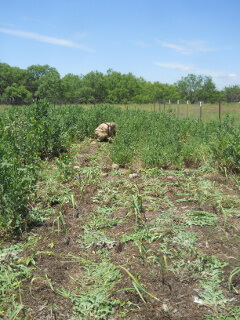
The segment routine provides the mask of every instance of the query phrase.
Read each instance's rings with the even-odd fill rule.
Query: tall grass
[[[198,166],[208,164],[224,170],[240,171],[240,148],[239,144],[240,132],[240,125],[235,125],[233,120],[228,117],[221,121],[205,123],[198,120],[181,119],[171,114],[157,111],[150,112],[143,110],[124,110],[118,107],[104,106],[97,106],[90,108],[83,108],[78,106],[58,107],[54,108],[45,101],[41,101],[31,106],[19,108],[9,108],[0,114],[0,222],[1,230],[9,230],[16,234],[21,234],[31,222],[30,205],[34,205],[34,192],[36,183],[38,179],[39,165],[42,159],[59,157],[62,152],[67,153],[70,144],[88,137],[94,137],[94,130],[101,122],[116,121],[118,133],[113,143],[110,145],[112,160],[121,165],[125,165],[136,162],[147,167],[162,167],[191,165]]]

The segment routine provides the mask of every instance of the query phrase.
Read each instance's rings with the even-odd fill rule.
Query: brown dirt
[[[84,275],[84,267],[79,262],[70,259],[70,255],[85,258],[95,262],[99,261],[98,248],[90,247],[87,252],[80,246],[79,237],[84,232],[83,228],[85,221],[89,221],[89,216],[98,206],[92,198],[100,188],[96,185],[91,185],[85,189],[84,198],[74,184],[73,189],[76,205],[75,209],[70,202],[62,206],[58,204],[54,205],[57,213],[60,209],[64,217],[67,233],[56,232],[56,216],[53,216],[41,226],[32,230],[30,234],[40,240],[25,251],[24,256],[34,256],[35,264],[32,270],[32,278],[23,283],[22,301],[32,320],[70,319],[72,315],[72,304],[70,300],[58,294],[56,289],[63,287],[70,291],[76,290],[76,279],[81,282]],[[107,248],[110,254],[111,260],[116,266],[123,265],[133,274],[139,276],[139,280],[156,299],[144,294],[145,304],[136,291],[124,290],[113,293],[111,297],[123,301],[130,301],[132,304],[121,318],[131,320],[164,319],[168,320],[189,319],[201,320],[205,319],[204,314],[214,314],[214,307],[196,303],[194,301],[199,284],[198,278],[188,273],[174,273],[154,266],[141,256],[137,246],[131,241],[124,243],[119,242],[121,235],[132,232],[136,221],[130,216],[125,222],[104,230],[107,235],[116,239],[117,243],[112,247]],[[232,216],[224,228],[224,233],[218,228],[209,236],[213,228],[209,227],[191,226],[189,230],[198,234],[199,238],[197,246],[202,253],[210,256],[214,255],[221,260],[237,263],[227,257],[233,257],[240,259],[239,242],[239,236],[235,236],[240,229],[239,218]],[[182,180],[172,173],[161,176],[161,182],[172,183],[167,188],[165,195],[176,206],[174,224],[181,225],[181,211],[192,209],[213,212],[216,208],[216,204],[207,201],[202,205],[195,201],[175,202],[179,199],[184,197],[178,194],[180,188],[176,183]],[[215,182],[221,190],[230,194],[238,194],[238,190],[234,187],[231,180],[215,174],[205,174],[205,178]],[[90,159],[98,150],[107,146],[100,144],[92,144],[79,154],[77,165],[81,167],[89,165]],[[240,304],[240,296],[228,291],[227,282],[231,268],[227,267],[224,273],[225,281],[220,285],[226,297],[235,299],[227,306]],[[112,170],[110,158],[101,159],[103,168],[102,182],[118,181],[119,177],[109,174]],[[169,204],[163,201],[161,206],[145,211],[147,222],[154,220],[158,211],[168,209]],[[121,269],[122,278],[115,288],[120,289],[132,287],[131,278]],[[156,252],[163,259],[159,246],[159,241],[149,243],[145,241],[146,248]],[[143,184],[145,180],[139,171],[134,183],[140,185],[140,191],[144,191]],[[120,207],[114,213],[114,217],[121,218],[126,215],[127,209]],[[117,316],[124,308],[118,307],[109,319],[121,319]],[[184,175],[197,179],[194,175],[194,170],[188,169]],[[240,276],[235,278],[234,286],[240,290]],[[160,196],[156,193],[151,195],[156,199]],[[132,182],[128,174],[123,177]],[[171,235],[170,228],[164,236]],[[177,251],[177,243],[172,248]],[[120,168],[124,172],[129,168]],[[148,205],[147,198],[144,205]],[[171,258],[167,263],[171,264]],[[111,206],[111,202],[107,205]]]

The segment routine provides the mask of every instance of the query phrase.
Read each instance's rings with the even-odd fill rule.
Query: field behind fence
[[[153,111],[160,111],[165,112],[176,115],[181,118],[198,119],[205,121],[215,120],[220,119],[224,119],[228,115],[236,118],[240,123],[240,103],[223,103],[225,102],[210,104],[206,104],[202,103],[192,104],[183,103],[179,102],[180,103],[161,103],[136,105],[126,105],[125,108],[128,109],[139,109]]]

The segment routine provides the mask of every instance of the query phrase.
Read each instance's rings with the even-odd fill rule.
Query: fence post
[[[202,102],[200,100],[200,120],[202,120]]]
[[[221,100],[219,100],[219,120],[221,120]]]

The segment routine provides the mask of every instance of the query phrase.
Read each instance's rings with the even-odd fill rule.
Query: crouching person
[[[112,139],[116,134],[116,124],[113,122],[107,122],[99,125],[95,130],[95,134],[97,138],[97,141],[111,141]]]

